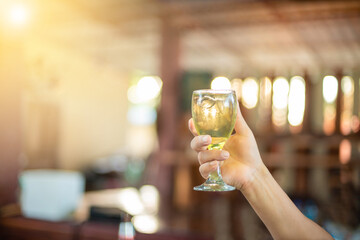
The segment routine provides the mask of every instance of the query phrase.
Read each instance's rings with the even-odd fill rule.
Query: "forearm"
[[[254,173],[252,180],[242,187],[241,191],[255,211],[267,227],[274,239],[332,239],[330,235],[323,229],[315,223],[303,215],[297,208],[278,184],[264,165],[258,171]]]

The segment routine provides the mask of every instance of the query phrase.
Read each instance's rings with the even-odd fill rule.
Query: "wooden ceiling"
[[[40,32],[49,39],[63,45],[71,47],[82,53],[102,60],[120,68],[129,69],[136,68],[157,74],[159,66],[159,49],[161,45],[160,32],[163,21],[180,31],[182,45],[181,64],[184,69],[210,69],[217,74],[244,75],[264,74],[271,72],[278,74],[296,73],[305,69],[316,71],[330,71],[336,68],[342,68],[348,71],[356,71],[360,63],[360,1],[276,1],[194,0],[177,1],[173,0],[91,0],[60,0],[45,4],[42,19],[47,19],[39,24]]]

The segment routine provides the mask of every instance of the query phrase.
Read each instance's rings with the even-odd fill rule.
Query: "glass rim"
[[[193,93],[194,95],[194,93],[198,94],[205,93],[216,93],[214,94],[218,93],[220,94],[231,93],[235,93],[235,90],[231,89],[198,89],[200,90],[194,90]]]

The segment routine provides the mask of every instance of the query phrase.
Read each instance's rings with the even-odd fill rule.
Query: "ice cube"
[[[203,98],[199,98],[199,99],[201,102],[200,101],[200,106],[203,108],[208,108],[206,109],[213,107],[215,105],[216,101],[216,99],[210,96],[204,96]]]

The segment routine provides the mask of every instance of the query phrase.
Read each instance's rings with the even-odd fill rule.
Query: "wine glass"
[[[193,92],[192,99],[192,115],[195,127],[199,135],[209,135],[212,137],[212,141],[207,150],[212,150],[214,149],[221,150],[225,143],[232,133],[235,124],[237,112],[237,101],[235,91],[231,90],[213,90],[207,89],[205,90],[197,90]],[[218,163],[217,170],[211,173],[206,181],[201,185],[194,187],[194,190],[201,191],[230,191],[235,190],[235,187],[226,184],[222,178],[220,168],[220,163]]]

